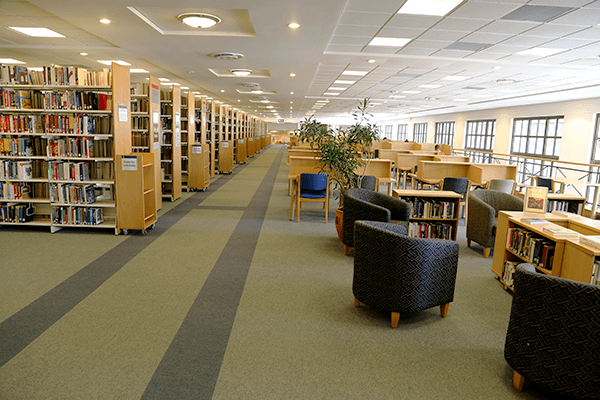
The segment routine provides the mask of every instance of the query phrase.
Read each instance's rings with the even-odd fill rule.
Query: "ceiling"
[[[0,0],[0,58],[10,57],[25,62],[29,68],[52,64],[82,66],[91,69],[104,68],[97,60],[123,60],[160,78],[164,78],[263,118],[290,121],[314,114],[320,119],[348,117],[360,98],[371,98],[372,112],[380,120],[574,99],[600,97],[600,1],[582,0],[466,0],[444,16],[421,15],[398,13],[406,0],[279,0],[206,0],[202,1],[114,0]],[[176,16],[190,12],[206,12],[221,17],[222,22],[209,29],[193,29],[181,23]],[[62,34],[65,38],[33,38],[11,30],[10,26],[45,27]],[[404,46],[376,46],[370,44],[375,37],[406,38]],[[231,60],[216,59],[208,55],[224,52],[242,54],[242,58]],[[255,73],[243,78],[231,74],[230,69],[250,69]],[[550,55],[526,55],[518,53],[532,49],[555,53]],[[258,85],[266,93],[254,95],[250,84]],[[132,81],[143,81],[148,74],[132,74]],[[296,30],[287,27],[292,21],[301,25]],[[99,22],[102,17],[112,20],[108,26]],[[363,75],[350,75],[345,72],[352,71]],[[334,83],[341,80],[355,83]]]

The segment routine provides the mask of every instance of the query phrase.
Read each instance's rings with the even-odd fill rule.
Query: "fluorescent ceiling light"
[[[468,99],[454,99],[455,101],[460,102],[467,102],[470,100]]]
[[[287,27],[293,28],[291,29],[296,29],[300,27],[300,24],[296,23],[291,23],[287,25],[289,26]]]
[[[260,89],[255,89],[251,90],[251,93],[257,94],[261,94],[265,92],[264,91]]]
[[[340,93],[327,92],[323,94],[326,96],[339,96]]]
[[[15,59],[9,58],[0,58],[0,63],[11,64],[24,64],[26,63]]]
[[[369,45],[376,46],[399,47],[401,47],[407,44],[412,39],[402,38],[377,37],[376,36],[369,44]]]
[[[64,38],[65,36],[56,32],[46,28],[34,27],[8,27],[11,29],[32,37],[51,37]]]
[[[455,75],[451,75],[453,76],[448,76],[440,79],[443,79],[441,80],[456,81],[460,81],[465,80],[470,78],[468,77],[459,76]]]
[[[334,81],[335,84],[342,84],[342,85],[346,84],[351,85],[357,82],[355,81],[339,80]]]
[[[462,0],[409,0],[399,9],[398,14],[411,14],[426,15],[443,16],[447,14],[464,1]]]
[[[98,62],[105,65],[111,65],[112,63],[113,62],[120,65],[127,66],[131,65],[131,64],[121,60],[97,60],[97,62]]]
[[[418,86],[421,88],[439,88],[443,86],[444,85],[430,84],[425,84],[423,85]]]
[[[328,91],[329,90],[338,91],[343,91],[347,89],[348,88],[334,87],[329,87]]]
[[[229,71],[233,74],[237,76],[243,77],[251,75],[253,71],[248,69],[232,69]]]
[[[221,19],[218,17],[210,14],[200,13],[186,13],[184,14],[180,14],[178,17],[183,23],[191,27],[196,28],[208,28],[213,26],[221,22]]]
[[[318,103],[323,102],[323,103],[327,103],[330,101],[328,100],[317,100],[316,102]]]
[[[367,74],[369,72],[367,71],[355,71],[347,70],[342,72],[342,75],[348,75],[359,76],[363,76]]]
[[[515,53],[515,55],[539,56],[542,57],[553,55],[568,50],[568,49],[546,48],[533,48],[527,50]]]
[[[111,20],[104,18],[102,19],[100,19],[99,22],[101,22],[103,24],[110,24],[111,22]]]
[[[162,82],[166,82],[170,80],[166,78],[158,78],[158,80]]]
[[[139,68],[132,68],[131,70],[130,68],[130,73],[149,73],[149,71]]]
[[[407,91],[403,91],[402,93],[411,94],[415,94],[422,93],[422,91],[408,90]]]
[[[401,95],[391,95],[388,97],[393,98],[404,98],[407,96]]]
[[[189,90],[189,87],[182,86],[181,89],[184,89]]]

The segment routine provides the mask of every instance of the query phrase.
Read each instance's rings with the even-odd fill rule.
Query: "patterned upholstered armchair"
[[[475,241],[484,247],[484,257],[488,259],[491,249],[494,245],[498,213],[500,211],[523,211],[523,200],[513,195],[495,190],[483,189],[471,191],[469,194],[469,202],[466,234],[467,238],[467,245],[471,246],[471,241]]]
[[[414,238],[406,236],[403,227],[394,224],[371,221],[356,221],[355,226],[355,234],[354,238],[356,249],[354,262],[353,291],[356,306],[359,307],[361,302],[372,307],[391,311],[391,327],[396,328],[401,312],[417,312],[439,305],[442,318],[446,316],[449,305],[453,300],[458,261],[459,246],[457,242],[448,240]]]
[[[407,229],[410,211],[410,204],[404,201],[385,194],[370,190],[359,188],[351,188],[346,191],[344,196],[343,203],[342,240],[344,247],[344,252],[347,256],[350,247],[354,247],[354,222],[358,220],[365,220],[387,222],[393,221],[403,226],[406,233]]]
[[[598,315],[598,306],[600,302],[600,287],[537,273],[531,264],[520,264],[515,273],[513,301],[504,352],[505,359],[514,370],[514,385],[517,390],[522,391],[524,381],[530,381],[558,393],[584,399],[600,399],[600,319]]]

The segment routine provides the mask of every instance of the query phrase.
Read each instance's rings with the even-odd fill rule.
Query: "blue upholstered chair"
[[[376,191],[359,188],[352,188],[345,191],[343,202],[342,239],[344,246],[344,253],[348,255],[350,247],[354,247],[354,222],[358,220],[363,220],[387,222],[393,222],[401,225],[405,232],[407,232],[410,210],[410,204],[400,199]]]
[[[521,391],[525,381],[547,388],[557,393],[583,399],[600,399],[600,319],[598,315],[598,307],[600,303],[600,287],[538,273],[530,263],[517,266],[514,278],[514,293],[504,352],[505,359],[514,370],[513,382],[517,390]]]
[[[482,189],[469,192],[469,198],[468,217],[466,227],[467,244],[470,248],[471,241],[475,241],[484,247],[484,257],[488,258],[491,250],[495,242],[498,213],[500,211],[523,211],[523,200],[513,195],[495,190]]]
[[[553,187],[553,183],[552,179],[548,178],[541,177],[537,177],[537,186],[541,187],[545,187],[548,188],[548,193],[552,193],[554,192]]]
[[[447,177],[443,179],[442,190],[453,191],[461,195],[460,206],[464,206],[465,209],[464,214],[466,224],[467,217],[468,203],[467,204],[469,190],[470,192],[471,183],[469,179],[465,177]]]
[[[391,327],[396,328],[401,313],[412,313],[439,306],[442,318],[446,316],[449,304],[453,299],[457,271],[459,247],[458,242],[447,240],[414,238],[406,236],[405,231],[402,227],[394,224],[371,221],[357,221],[355,225],[354,239],[355,247],[354,270],[352,290],[355,298],[355,306],[359,307],[360,303],[391,312]]]
[[[302,173],[300,176],[300,180],[298,189],[299,193],[296,197],[296,221],[299,222],[301,202],[321,202],[324,204],[325,212],[325,222],[326,224],[328,219],[329,199],[329,189],[328,178],[326,174],[312,173]]]

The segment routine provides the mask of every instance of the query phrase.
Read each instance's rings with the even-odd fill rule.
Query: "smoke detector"
[[[209,54],[210,57],[221,60],[235,60],[240,59],[244,57],[243,55],[239,53],[225,52],[221,52],[219,53],[215,53]]]

